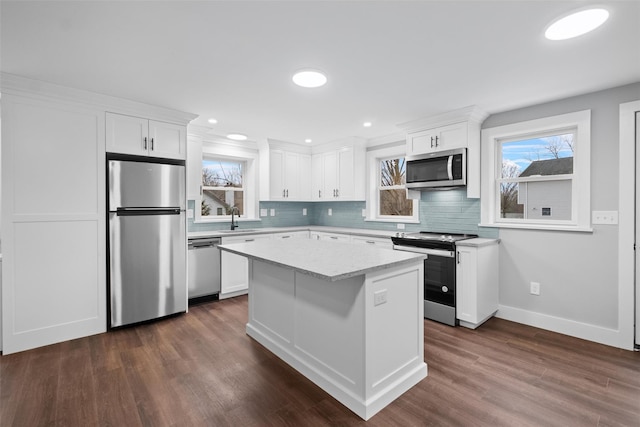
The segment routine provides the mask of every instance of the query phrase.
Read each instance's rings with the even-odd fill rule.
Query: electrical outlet
[[[275,216],[276,214],[276,213],[275,209],[271,208],[273,209],[270,209],[270,216]]]
[[[540,283],[536,282],[530,282],[530,292],[532,295],[536,295],[539,296],[540,294]]]
[[[194,210],[192,209],[188,209],[187,212],[187,218],[193,218],[194,216]]]
[[[362,214],[361,212],[362,217],[366,217],[366,209],[362,209]]]
[[[614,225],[618,224],[618,211],[592,211],[592,224],[603,224]]]
[[[397,225],[397,229],[404,230],[405,228],[405,224],[399,223]]]
[[[328,208],[328,216],[332,216],[332,208]]]
[[[261,210],[260,208],[260,215],[261,217],[265,217],[268,216],[268,210],[266,208],[262,208]]]
[[[387,302],[387,289],[385,289],[374,292],[374,306],[377,306],[383,304]]]
[[[303,208],[302,213],[303,216],[306,216],[307,214],[307,209],[305,208]]]

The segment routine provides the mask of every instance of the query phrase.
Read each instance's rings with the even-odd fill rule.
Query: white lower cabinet
[[[478,238],[456,243],[457,257],[457,264],[456,315],[461,326],[475,329],[495,314],[498,309],[499,278],[498,274],[499,260],[499,240]]]
[[[350,242],[360,244],[370,245],[382,248],[393,249],[393,244],[390,238],[370,237],[353,235]]]
[[[218,298],[222,299],[232,297],[248,293],[248,261],[246,257],[230,253],[226,251],[221,251],[221,290]],[[248,242],[263,239],[270,239],[272,235],[266,234],[252,235],[226,237],[222,237],[222,244],[238,243],[243,242]]]

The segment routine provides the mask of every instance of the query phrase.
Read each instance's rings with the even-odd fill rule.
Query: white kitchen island
[[[247,334],[292,366],[363,419],[368,419],[427,376],[427,367],[423,355],[423,255],[331,241],[294,239],[246,242],[218,246],[222,250],[245,256],[249,259],[249,317],[246,329]]]

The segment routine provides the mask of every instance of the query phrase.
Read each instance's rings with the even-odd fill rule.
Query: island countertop
[[[407,252],[341,242],[299,239],[289,240],[268,240],[237,243],[218,245],[219,249],[276,265],[286,267],[325,280],[334,282],[344,279],[417,261],[425,258],[425,255]]]

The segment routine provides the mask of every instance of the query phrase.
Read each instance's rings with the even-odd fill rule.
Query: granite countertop
[[[337,233],[349,235],[389,238],[396,235],[396,232],[401,231],[362,229],[343,227],[319,226],[296,226],[292,227],[280,227],[258,228],[248,230],[240,228],[233,231],[229,230],[217,230],[194,232],[188,232],[188,238],[228,237],[242,235],[270,234],[275,233],[282,233],[300,231],[310,231],[332,233]]]
[[[456,246],[466,246],[479,247],[494,244],[499,244],[501,239],[481,238],[474,238],[472,239],[461,240],[456,242]]]
[[[317,240],[295,239],[297,240],[268,240],[218,245],[222,250],[298,271],[328,281],[336,281],[414,262],[424,259],[425,255],[401,251],[396,251],[363,245],[356,248],[351,243]]]

